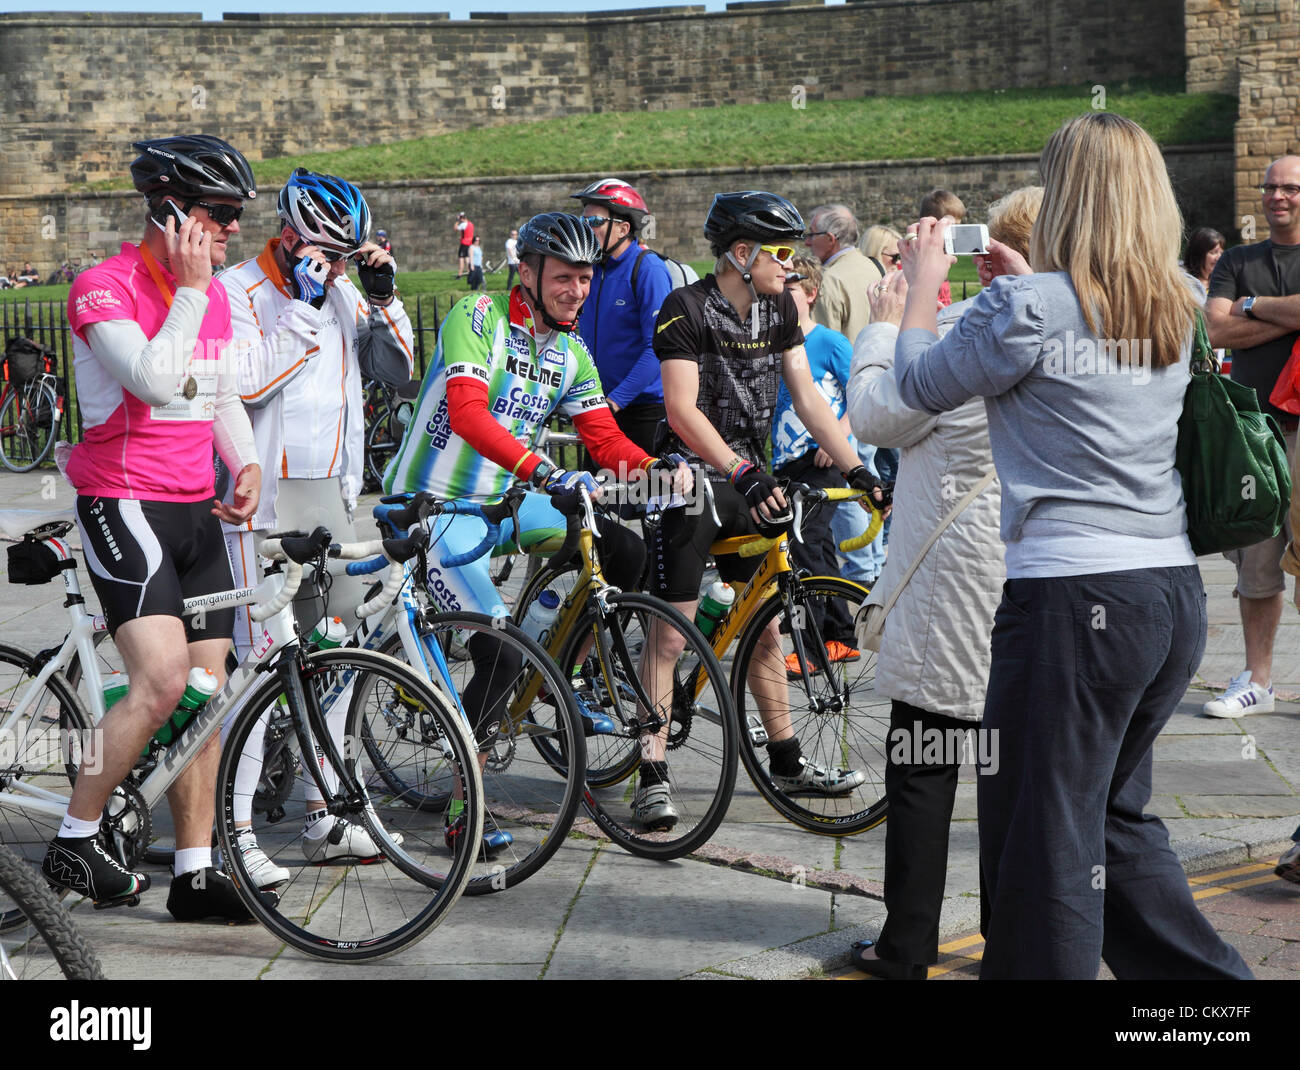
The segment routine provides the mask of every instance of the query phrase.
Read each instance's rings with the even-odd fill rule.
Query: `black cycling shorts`
[[[700,586],[712,543],[720,539],[759,534],[746,499],[728,482],[713,480],[715,506],[722,525],[718,528],[706,504],[702,513],[693,513],[689,508],[668,510],[664,515],[654,534],[654,544],[651,548],[653,567],[650,588],[656,596],[672,602],[692,602],[700,598]],[[745,582],[753,575],[762,559],[761,555],[747,558],[729,553],[716,559],[720,579],[730,583]],[[701,494],[697,500],[705,504]]]
[[[124,622],[152,615],[181,617],[182,600],[233,589],[234,583],[220,522],[211,512],[212,500],[183,503],[77,496],[76,515],[93,587],[100,600],[112,636]],[[235,609],[210,610],[198,618],[183,618],[187,642],[232,638]]]

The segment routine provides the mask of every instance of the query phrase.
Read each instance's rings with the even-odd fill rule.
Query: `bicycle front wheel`
[[[852,621],[868,592],[855,583],[831,577],[807,577],[797,583],[789,595],[778,592],[759,607],[740,640],[732,670],[732,685],[742,726],[739,754],[756,788],[781,815],[803,829],[823,835],[848,835],[871,829],[885,820],[887,809],[884,780],[891,703],[875,690],[876,653],[849,643],[844,650],[827,646],[827,618]],[[846,772],[842,789],[830,794],[814,785],[778,782],[769,769],[766,745],[770,728],[776,723],[772,708],[782,706],[782,697],[805,762],[833,773]],[[776,622],[780,656],[761,642]],[[832,655],[847,655],[833,662]],[[796,644],[804,657],[796,656]]]
[[[293,709],[278,679],[267,681],[246,702],[223,750],[218,780],[218,824],[223,856],[242,898],[254,916],[279,937],[306,954],[341,961],[371,960],[390,955],[418,941],[445,918],[470,878],[482,825],[482,787],[474,751],[457,710],[406,666],[380,653],[344,648],[310,653],[302,677],[308,702],[317,702],[325,716],[345,710],[344,738],[335,741],[345,768],[332,771],[316,746],[312,752],[338,786],[325,803],[335,817],[362,828],[379,853],[321,864],[305,842],[302,823],[253,809],[251,827],[259,848],[289,875],[279,886],[279,903],[271,908],[257,895],[248,858],[240,848],[235,814],[249,810],[248,794],[256,789],[236,777],[247,739],[258,719],[283,705],[305,732],[305,712]],[[386,789],[361,745],[365,724],[384,720],[386,710],[394,706],[412,707],[430,735],[429,781],[444,798],[462,800],[466,832],[451,850],[444,845],[444,812],[414,811]],[[287,807],[300,813],[311,771],[298,767]]]
[[[469,612],[430,615],[420,633],[420,642],[436,644],[444,660],[457,699],[470,715],[491,700],[489,693],[499,696],[500,708],[492,715],[499,725],[497,737],[479,747],[485,801],[484,832],[495,844],[492,858],[481,858],[465,891],[472,895],[504,890],[532,876],[560,847],[569,831],[582,797],[586,752],[583,727],[570,685],[539,645],[507,620]],[[365,721],[361,737],[377,772],[398,799],[414,807],[443,812],[447,800],[429,773],[437,768],[437,739],[409,706],[395,702],[384,709],[382,719]],[[436,683],[444,683],[429,648],[419,651],[422,667]],[[405,660],[400,634],[394,635],[383,652]]]
[[[685,856],[705,843],[723,820],[735,787],[738,732],[735,709],[724,672],[709,645],[689,621],[673,607],[652,596],[627,593],[610,596],[611,612],[598,619],[593,609],[567,639],[560,661],[561,670],[571,677],[580,700],[612,721],[614,730],[588,739],[589,764],[602,770],[600,787],[589,778],[584,804],[600,829],[626,850],[641,857],[664,860]],[[666,727],[667,792],[657,813],[640,806],[643,785],[633,776],[652,739]],[[653,657],[657,649],[681,651],[676,657]]]
[[[46,980],[63,978],[71,980],[105,980],[99,960],[36,870],[6,847],[0,844],[0,912],[20,919],[0,932],[0,980]]]

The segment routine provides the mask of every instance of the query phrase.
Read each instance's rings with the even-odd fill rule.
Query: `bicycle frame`
[[[156,766],[137,787],[146,807],[151,811],[210,740],[220,732],[223,721],[269,670],[279,676],[290,698],[291,708],[307,711],[307,725],[295,717],[295,728],[304,754],[311,753],[313,737],[334,769],[342,768],[343,760],[325,724],[325,710],[349,688],[352,674],[345,674],[319,702],[302,684],[297,665],[299,648],[291,602],[301,576],[301,567],[291,562],[285,573],[271,573],[258,585],[184,600],[183,614],[257,603],[252,617],[263,624],[263,638],[231,673],[222,688],[190,719],[176,740],[160,754]],[[0,738],[27,711],[49,677],[70,661],[72,649],[78,650],[97,713],[91,729],[104,717],[102,685],[91,637],[95,631],[104,629],[103,618],[86,615],[74,569],[67,569],[64,580],[69,593],[68,608],[74,624],[57,655],[44,666],[0,728]],[[69,798],[17,778],[0,795],[16,808],[58,820],[65,814]],[[325,799],[331,795],[317,762],[305,762]],[[81,741],[83,762],[93,740]],[[69,740],[68,760],[77,757],[70,750],[74,740]]]

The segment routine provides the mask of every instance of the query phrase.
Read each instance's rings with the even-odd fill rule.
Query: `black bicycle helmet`
[[[528,220],[519,230],[517,242],[520,255],[537,254],[544,258],[554,257],[572,266],[593,266],[600,261],[603,252],[600,239],[594,230],[580,217],[564,213],[542,213]],[[559,321],[552,316],[540,299],[541,283],[546,264],[545,258],[538,267],[537,294],[532,293],[524,284],[521,276],[520,285],[525,297],[549,328],[565,333],[571,333],[576,327],[577,317],[571,321]]]
[[[243,199],[256,198],[256,184],[251,168],[242,154],[222,139],[208,135],[187,135],[136,142],[133,147],[142,154],[130,165],[135,188],[150,199],[170,195],[182,200],[195,200],[207,196],[222,196]]]
[[[532,252],[548,257],[554,257],[572,265],[595,265],[601,259],[602,251],[600,240],[594,230],[581,217],[565,213],[544,213],[532,217],[519,229],[518,250],[521,254]]]
[[[805,230],[805,224],[799,212],[790,201],[778,195],[758,190],[715,194],[703,230],[714,256],[721,256],[735,241],[745,238],[757,239],[765,243],[800,240]]]

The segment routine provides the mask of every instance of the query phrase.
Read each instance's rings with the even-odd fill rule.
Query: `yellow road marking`
[[[1280,880],[1270,872],[1266,875],[1245,880],[1203,889],[1193,892],[1193,899],[1198,900],[1235,890]]]
[[[1260,872],[1267,869],[1271,871],[1275,863],[1256,863],[1212,874],[1191,877],[1187,878],[1189,885],[1212,884],[1225,878],[1253,872]]]

